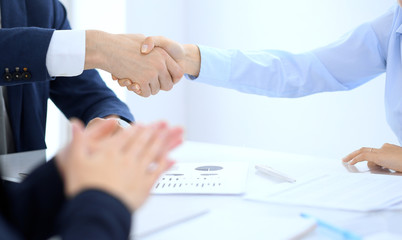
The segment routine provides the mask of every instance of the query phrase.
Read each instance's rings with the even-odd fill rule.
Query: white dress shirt
[[[61,76],[68,77],[80,75],[83,72],[85,63],[85,42],[86,36],[84,30],[56,30],[53,35],[50,42],[46,58],[46,65],[50,76],[55,77]]]

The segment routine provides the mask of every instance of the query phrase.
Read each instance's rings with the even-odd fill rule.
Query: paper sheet
[[[178,224],[181,224],[208,213],[209,209],[204,207],[190,204],[183,205],[179,208],[175,206],[166,207],[162,209],[158,206],[155,205],[159,202],[154,202],[150,198],[147,203],[137,211],[134,216],[135,220],[133,222],[132,231],[130,239],[142,239],[171,227],[173,227]]]
[[[293,184],[288,185],[274,193],[256,195],[252,196],[247,196],[248,199],[266,201],[275,203],[299,205],[315,207],[333,208],[337,209],[361,211],[370,211],[386,209],[394,205],[402,202],[402,177],[398,176],[380,175],[374,174],[348,173],[350,174],[325,175],[317,176],[304,181],[299,181]]]
[[[233,162],[216,162],[178,163],[162,175],[153,187],[152,192],[154,194],[241,194],[245,192],[245,189],[249,164],[246,162]]]
[[[161,235],[149,236],[146,240],[174,239],[178,239],[177,236],[181,236],[181,239],[201,240],[210,239],[249,239],[256,240],[279,239],[300,239],[314,230],[316,226],[314,220],[302,218],[298,216],[273,216],[270,209],[258,204],[245,202],[238,204],[230,204],[225,207],[211,210],[210,212],[192,220],[168,229],[162,232]]]

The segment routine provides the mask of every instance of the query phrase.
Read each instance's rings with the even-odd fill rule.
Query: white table
[[[402,211],[393,210],[367,213],[343,211],[274,204],[245,200],[243,195],[152,195],[144,206],[136,213],[132,228],[137,229],[165,223],[167,219],[183,220],[183,217],[189,214],[199,215],[207,211],[215,211],[232,205],[251,210],[257,214],[267,214],[280,217],[289,217],[298,216],[302,212],[306,212],[341,228],[350,230],[362,236],[368,236],[382,232],[387,232],[398,234],[400,240],[402,235]],[[390,174],[389,172],[382,171],[374,172],[369,170],[363,162],[356,167],[349,167],[341,163],[341,159],[327,159],[309,156],[305,156],[252,149],[192,142],[187,142],[170,155],[176,160],[182,162],[208,162],[231,161],[249,161],[249,170],[246,193],[253,193],[262,188],[270,189],[281,182],[256,172],[253,165],[264,163],[297,179],[308,173],[318,173],[335,172],[339,173],[360,172],[367,174],[375,173]],[[29,173],[32,169],[46,161],[45,150],[34,151],[0,156],[0,160],[2,164],[3,175],[6,179],[18,181],[22,179],[19,173]],[[172,236],[171,229],[181,229],[193,220],[188,220],[181,223],[166,227],[137,239],[142,240],[166,240],[197,239],[197,232],[188,232],[182,231]],[[319,228],[302,239],[334,239]],[[245,219],[243,228],[233,229],[240,236],[249,233],[250,227]],[[270,239],[269,230],[259,233],[259,239]],[[211,226],[207,224],[199,225],[199,231],[207,231]],[[224,235],[211,234],[210,239],[226,239]],[[227,221],[238,218],[235,210],[232,214],[228,214]],[[376,239],[388,239],[383,236]],[[250,240],[256,239],[250,236]]]
[[[272,214],[272,216],[298,216],[302,212],[307,212],[338,227],[351,230],[355,233],[365,237],[382,232],[389,232],[402,235],[402,211],[385,211],[365,213],[324,209],[275,204],[247,200],[241,195],[226,196],[218,195],[152,195],[144,206],[137,212],[134,223],[134,229],[142,229],[153,224],[157,225],[169,218],[187,214],[193,210],[201,214],[205,210],[212,211],[232,205],[241,206],[245,208],[260,209],[260,214]],[[186,142],[172,154],[172,158],[181,162],[206,162],[229,161],[246,161],[250,163],[246,193],[252,193],[262,188],[270,188],[280,183],[280,181],[255,172],[254,165],[264,163],[297,179],[308,173],[317,173],[336,172],[343,173],[354,172],[393,174],[385,171],[374,172],[369,170],[365,163],[360,163],[355,167],[344,165],[340,159],[327,159],[315,157],[266,151],[255,149],[191,142]],[[181,231],[172,237],[171,231],[174,227],[180,229],[193,220],[189,220],[159,230],[136,239],[151,240],[159,239],[164,240],[197,239],[197,233]],[[318,228],[302,239],[334,239]],[[232,229],[239,233],[247,233],[248,229],[246,220],[242,229]],[[271,239],[268,231],[260,233],[260,239]],[[212,226],[204,225],[199,226],[199,231],[207,231]],[[211,235],[210,239],[225,239],[224,235]],[[227,217],[227,222],[237,217],[235,210],[232,215]]]

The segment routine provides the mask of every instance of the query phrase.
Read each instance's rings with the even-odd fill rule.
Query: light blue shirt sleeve
[[[218,49],[199,45],[201,56],[201,69],[198,77],[193,80],[216,86],[235,89],[247,93],[263,95],[273,97],[299,97],[321,92],[350,90],[385,72],[386,68],[386,49],[392,22],[392,12],[388,12],[372,22],[363,24],[350,33],[331,44],[306,53],[294,54],[289,52],[276,50],[247,51]]]

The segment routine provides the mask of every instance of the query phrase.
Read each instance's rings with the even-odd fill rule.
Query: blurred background
[[[379,147],[384,143],[398,143],[386,122],[384,110],[384,74],[357,89],[347,92],[323,93],[296,99],[283,99],[249,95],[232,90],[214,87],[182,79],[172,91],[147,98],[142,98],[120,87],[113,81],[108,73],[101,72],[105,81],[129,106],[137,121],[147,123],[163,119],[174,125],[180,125],[186,128],[186,140],[205,142],[335,158],[340,158],[362,146]],[[183,43],[192,43],[221,48],[236,48],[245,50],[266,49],[281,49],[296,53],[307,51],[328,44],[362,23],[378,17],[395,4],[396,0],[241,0],[113,0],[62,0],[68,11],[71,24],[74,29],[97,29],[115,33],[142,33],[146,35],[163,35]],[[49,109],[46,141],[50,152],[54,153],[68,141],[69,133],[67,121],[52,104]]]

